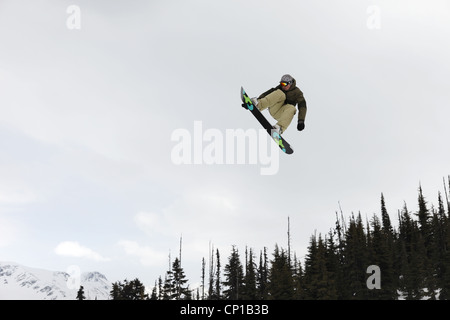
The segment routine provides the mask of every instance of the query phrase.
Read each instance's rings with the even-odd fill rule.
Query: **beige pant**
[[[261,111],[269,107],[269,112],[274,119],[278,121],[277,124],[281,127],[283,132],[287,129],[296,113],[296,107],[290,104],[285,104],[286,96],[284,92],[280,89],[279,89],[262,98],[258,100],[258,109]]]

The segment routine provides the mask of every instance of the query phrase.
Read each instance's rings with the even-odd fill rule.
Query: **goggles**
[[[293,82],[289,81],[284,81],[280,82],[280,84],[283,88],[284,87],[291,84]]]

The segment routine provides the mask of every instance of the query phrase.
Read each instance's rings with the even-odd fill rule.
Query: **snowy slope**
[[[51,271],[23,266],[17,263],[5,262],[0,262],[0,300],[75,300],[80,285],[84,287],[84,295],[87,300],[94,300],[92,299],[104,300],[108,299],[112,286],[105,276],[97,272],[90,272],[82,273],[78,278],[65,272]]]

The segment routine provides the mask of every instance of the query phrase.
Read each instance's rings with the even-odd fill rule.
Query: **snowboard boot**
[[[273,127],[273,128],[280,136],[283,132],[283,131],[281,127],[282,126],[280,126],[277,124],[276,123]]]
[[[258,100],[255,96],[254,98],[251,98],[251,100],[254,106],[259,110],[258,104]]]

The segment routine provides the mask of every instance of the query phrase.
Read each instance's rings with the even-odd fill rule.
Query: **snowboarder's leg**
[[[277,123],[281,128],[284,133],[292,121],[293,118],[296,113],[296,107],[290,104],[286,104],[284,105],[283,105],[277,109],[272,108],[269,110],[274,119],[278,121]]]
[[[285,94],[282,90],[278,89],[264,97],[265,98],[258,99],[258,108],[261,112],[267,108],[271,108],[275,107],[277,109],[283,105],[286,98]]]

